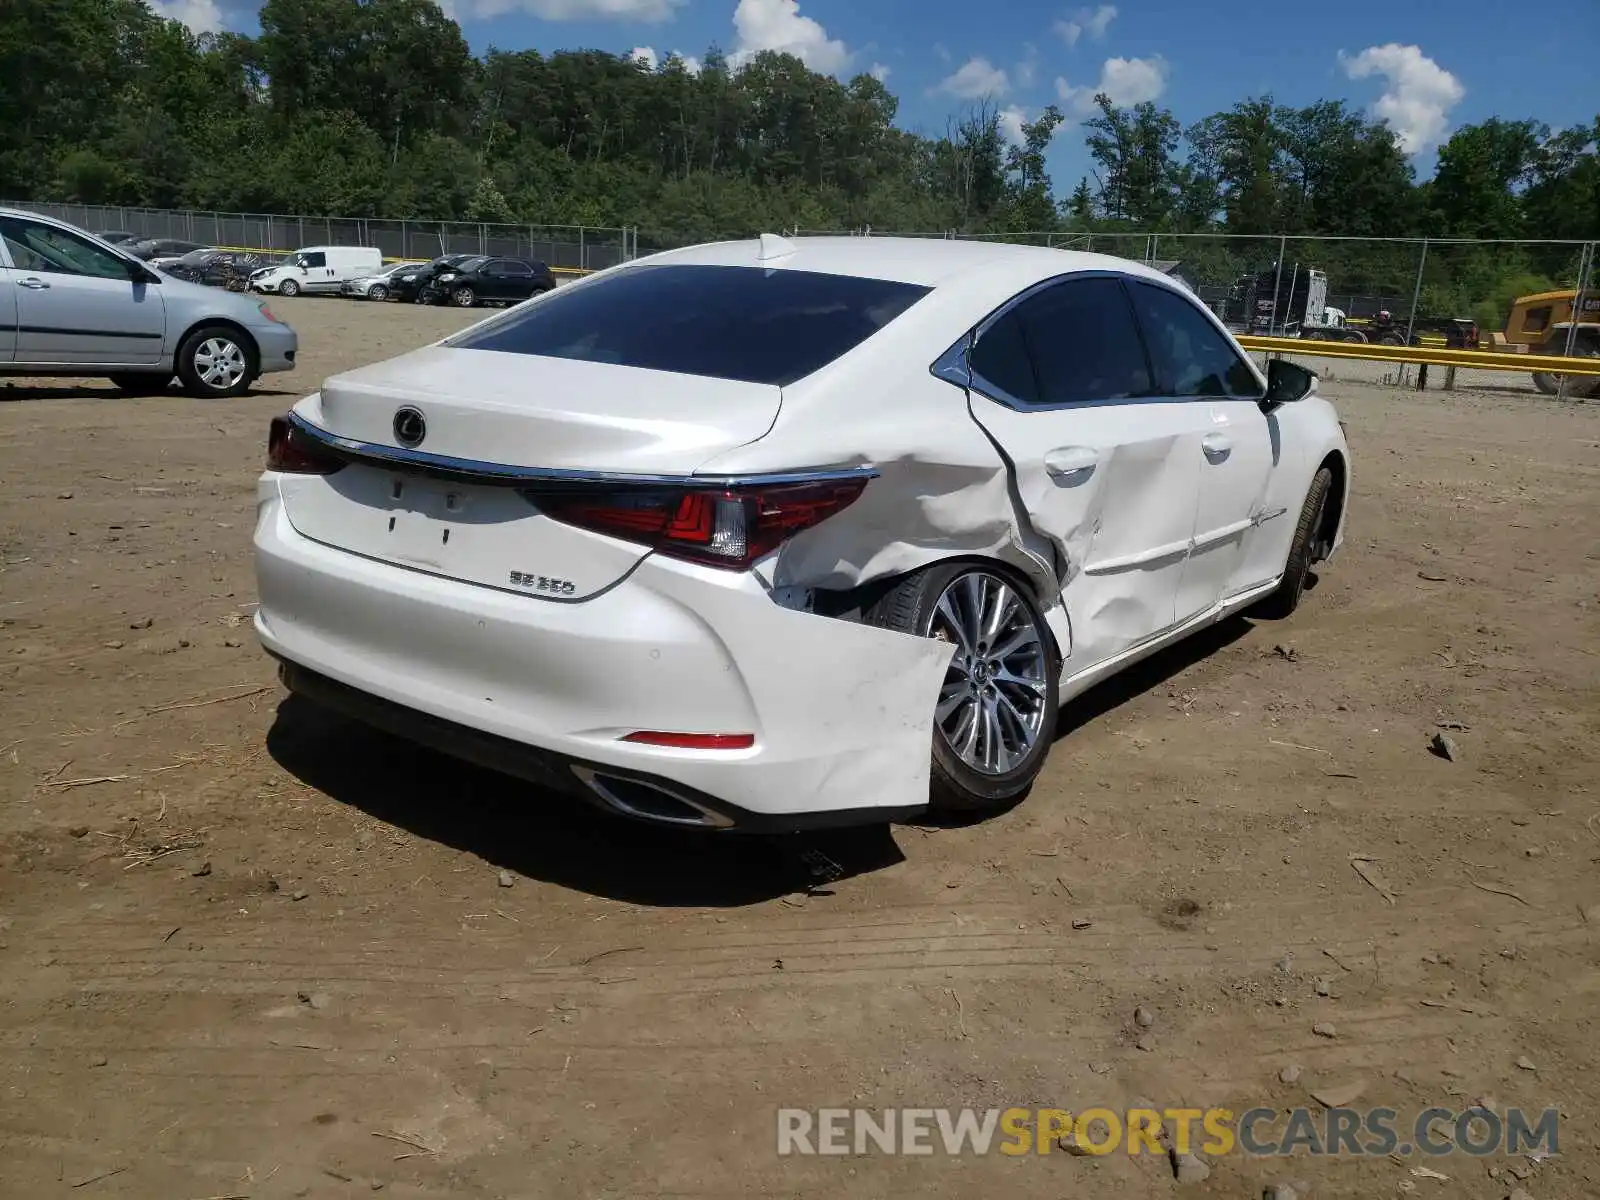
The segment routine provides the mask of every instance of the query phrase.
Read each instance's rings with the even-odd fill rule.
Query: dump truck
[[[1492,335],[1493,349],[1551,355],[1565,355],[1570,345],[1573,357],[1600,357],[1600,292],[1586,291],[1580,299],[1576,290],[1546,292],[1517,297],[1513,302],[1504,333]],[[1563,376],[1556,373],[1535,371],[1532,376],[1535,386],[1546,395],[1559,393]],[[1591,377],[1575,377],[1567,390],[1573,395],[1600,394],[1600,382]]]

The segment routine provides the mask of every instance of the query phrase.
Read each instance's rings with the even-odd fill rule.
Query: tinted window
[[[753,267],[662,265],[636,267],[548,294],[543,300],[448,342],[455,346],[596,362],[782,386],[809,375],[866,340],[927,293],[928,288],[885,280]]]
[[[1145,354],[1129,304],[1117,279],[1102,277],[1070,280],[1051,287],[1019,305],[1015,310],[1034,365],[1040,403],[1051,404],[1120,399],[1151,394],[1152,386]]]
[[[1133,282],[1128,285],[1157,377],[1157,387],[1163,395],[1182,397],[1216,397],[1259,398],[1263,391],[1256,376],[1215,327],[1193,304],[1171,291],[1158,286]]]
[[[516,260],[498,260],[493,264],[496,272],[505,275],[529,275],[531,271],[527,264]]]
[[[318,268],[326,266],[326,254],[322,252],[314,252],[300,255],[297,260],[299,265],[309,268]]]
[[[17,218],[0,217],[0,238],[4,239],[13,265],[17,270],[32,273],[87,276],[128,281],[131,277],[127,265],[119,258],[94,243],[53,226]]]
[[[1037,403],[1037,390],[1033,367],[1017,311],[1013,308],[981,335],[969,356],[969,366],[979,382],[979,390],[990,391],[996,387],[1023,403]]]

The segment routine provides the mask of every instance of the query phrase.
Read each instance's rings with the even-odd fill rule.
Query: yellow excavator
[[[1560,356],[1567,353],[1570,342],[1572,357],[1600,357],[1600,292],[1586,290],[1580,302],[1576,290],[1546,292],[1518,297],[1513,302],[1504,333],[1491,335],[1491,349]],[[1568,394],[1573,396],[1600,395],[1600,379],[1575,375],[1568,386]],[[1537,388],[1545,394],[1557,394],[1564,376],[1555,373],[1534,371],[1532,378]]]

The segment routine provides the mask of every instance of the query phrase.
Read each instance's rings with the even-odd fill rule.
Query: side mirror
[[[1308,368],[1286,360],[1274,359],[1269,362],[1267,373],[1268,381],[1267,392],[1263,402],[1269,406],[1302,400],[1316,389],[1317,375]]]

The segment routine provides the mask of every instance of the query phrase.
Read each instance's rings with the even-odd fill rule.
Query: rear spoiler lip
[[[591,489],[598,486],[616,490],[659,490],[663,488],[722,489],[755,486],[870,480],[881,474],[876,467],[823,468],[741,475],[687,474],[664,475],[623,472],[522,466],[462,458],[350,439],[323,429],[292,410],[287,415],[291,425],[325,452],[350,461],[463,482],[507,485],[529,490]]]

